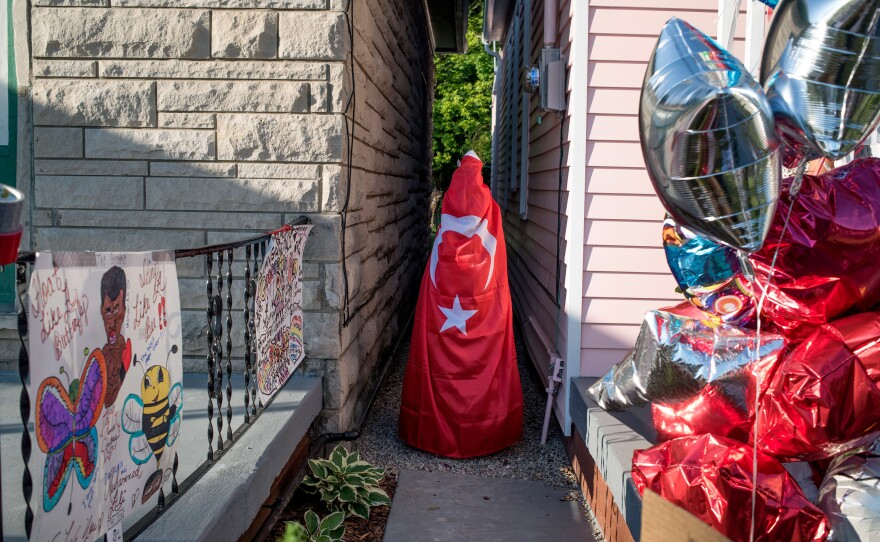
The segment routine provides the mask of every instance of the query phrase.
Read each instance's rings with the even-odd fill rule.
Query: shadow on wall
[[[295,122],[335,126],[344,120],[341,115],[298,116],[287,120],[294,124],[287,128],[278,125],[276,116],[244,115],[229,122],[207,113],[198,115],[204,129],[140,129],[37,125],[34,129],[34,183],[28,195],[32,202],[32,237],[35,250],[62,250],[129,251],[184,248],[234,241],[277,228],[304,215],[314,223],[305,249],[304,308],[310,312],[306,320],[306,348],[317,357],[337,357],[339,353],[323,343],[320,327],[339,327],[338,314],[344,294],[339,262],[341,257],[340,183],[345,173],[340,164],[346,144],[338,127],[309,138]],[[178,260],[184,326],[185,362],[187,370],[205,370],[206,257],[195,257]],[[52,104],[34,102],[35,120],[51,119],[55,124],[84,122],[81,116],[66,118],[45,112]],[[234,253],[232,268],[235,287],[243,285],[245,251],[241,248]],[[243,329],[243,291],[233,291],[233,329]],[[377,249],[399,259],[402,231]],[[409,207],[421,205],[419,193],[398,204]],[[233,354],[240,364],[243,345],[236,343]],[[279,160],[272,162],[250,160],[266,154]],[[283,151],[282,145],[303,147],[301,152]],[[309,319],[320,329],[309,334]],[[358,276],[358,282],[369,282],[375,278]],[[309,336],[316,337],[318,342],[309,346]],[[217,263],[212,270],[216,287]],[[349,254],[356,253],[360,247],[350,247]],[[350,274],[362,275],[356,268]]]

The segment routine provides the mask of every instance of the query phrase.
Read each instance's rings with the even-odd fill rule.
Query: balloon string
[[[758,464],[759,408],[760,403],[759,399],[762,387],[761,374],[758,365],[760,358],[762,331],[762,311],[775,271],[778,257],[782,245],[782,241],[788,230],[793,207],[801,188],[807,164],[807,158],[802,158],[798,166],[794,180],[790,186],[789,193],[790,200],[783,226],[769,269],[766,285],[762,287],[755,278],[754,270],[746,257],[740,257],[748,263],[745,267],[752,283],[761,289],[761,293],[757,307],[756,334],[756,347],[753,357],[753,365],[755,377],[755,389],[753,410],[754,414],[753,431],[753,457],[752,472],[750,542],[755,542]]]

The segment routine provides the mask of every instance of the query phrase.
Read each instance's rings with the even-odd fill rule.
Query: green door
[[[12,15],[12,1],[5,1],[5,9],[0,8],[0,64],[0,182],[14,187],[16,183],[17,117],[17,88],[15,72]],[[0,311],[12,309],[14,301],[14,265],[7,265],[0,274]]]

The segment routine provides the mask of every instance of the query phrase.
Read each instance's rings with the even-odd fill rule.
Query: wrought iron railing
[[[266,407],[257,392],[254,303],[257,277],[272,234],[295,226],[309,224],[310,219],[303,217],[278,230],[230,243],[212,245],[193,249],[175,250],[176,259],[205,257],[206,266],[207,370],[208,414],[208,446],[206,459],[182,482],[178,483],[177,476],[179,463],[176,450],[172,465],[171,494],[166,496],[163,487],[159,489],[157,506],[148,512],[124,533],[124,539],[130,539],[138,535],[205,474],[209,469],[253,423]],[[30,371],[27,344],[28,321],[26,303],[30,266],[35,260],[35,253],[20,253],[16,267],[16,283],[19,300],[18,329],[21,345],[19,357],[19,371],[22,384],[20,411],[23,428],[21,448],[24,465],[22,486],[25,503],[25,531],[29,540],[33,526],[34,514],[30,504],[33,491],[33,482],[29,466],[31,451],[31,438],[28,426],[31,408],[27,385]],[[243,342],[244,350],[244,422],[236,431],[232,430],[233,320],[234,251],[244,249],[244,274],[243,278],[244,316]]]

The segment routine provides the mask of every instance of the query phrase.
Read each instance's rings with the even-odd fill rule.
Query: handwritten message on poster
[[[31,403],[34,409],[35,443],[31,460],[35,497],[31,504],[36,514],[31,539],[93,542],[152,497],[170,477],[183,406],[180,303],[173,252],[121,253],[96,253],[44,252],[37,255],[28,289],[28,311]]]
[[[283,386],[304,357],[302,307],[302,254],[311,225],[294,227],[274,234],[257,280],[255,299],[255,336],[258,388],[264,405],[282,385]]]

